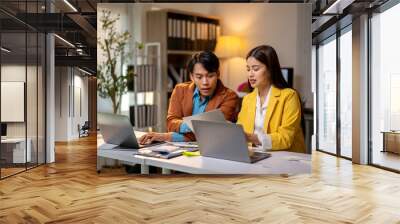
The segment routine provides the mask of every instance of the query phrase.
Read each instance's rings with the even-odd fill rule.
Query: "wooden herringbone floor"
[[[289,177],[269,176],[138,176],[126,175],[123,169],[106,169],[99,175],[95,172],[96,152],[96,137],[90,137],[83,140],[66,144],[57,144],[56,163],[40,167],[7,179],[0,181],[0,223],[173,223],[383,223],[400,223],[400,175],[368,166],[352,165],[350,161],[336,158],[316,151],[313,156],[313,174]]]

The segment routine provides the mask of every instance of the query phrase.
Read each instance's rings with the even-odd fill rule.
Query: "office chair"
[[[89,126],[89,121],[85,121],[85,122],[82,126],[81,128],[79,124],[78,125],[79,138],[82,137],[87,137],[89,134],[90,124]]]

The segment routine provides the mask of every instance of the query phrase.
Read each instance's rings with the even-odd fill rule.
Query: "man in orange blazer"
[[[148,144],[154,141],[194,141],[195,137],[187,125],[183,123],[183,118],[189,116],[205,112],[216,109],[220,109],[223,113],[226,120],[235,122],[237,111],[237,107],[239,99],[234,91],[224,86],[220,79],[219,64],[219,60],[216,55],[209,51],[194,54],[188,63],[188,69],[192,82],[182,83],[175,86],[170,101],[167,118],[167,129],[168,133],[160,133],[152,132],[143,136],[138,140],[142,144]]]

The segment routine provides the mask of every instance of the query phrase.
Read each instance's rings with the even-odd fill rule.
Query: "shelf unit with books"
[[[163,117],[166,117],[168,102],[173,89],[177,83],[190,81],[189,73],[186,68],[186,65],[191,56],[195,53],[206,50],[214,51],[220,32],[220,22],[218,18],[211,16],[188,12],[166,9],[147,12],[147,41],[152,42],[159,42],[161,45],[161,82],[162,86],[160,94],[166,98],[160,105]]]
[[[131,123],[135,130],[144,131],[160,131],[163,119],[160,115],[161,109],[158,105],[160,104],[161,98],[159,93],[161,88],[160,77],[161,64],[160,59],[161,58],[160,43],[154,42],[144,44],[144,54],[140,54],[134,55],[133,65],[128,66],[128,73],[133,74],[133,77],[128,85],[128,91],[130,99],[129,114]]]

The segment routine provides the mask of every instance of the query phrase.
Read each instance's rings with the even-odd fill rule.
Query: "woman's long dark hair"
[[[291,88],[288,84],[284,78],[282,73],[281,68],[277,54],[274,48],[268,45],[261,45],[254,48],[247,54],[246,59],[253,57],[260,62],[265,65],[270,74],[271,84],[280,89]],[[301,113],[301,123],[303,134],[305,134],[305,123],[302,102],[300,98],[300,94],[295,90],[299,98]],[[253,89],[248,81],[248,85],[252,91]]]
[[[271,82],[271,84],[280,89],[289,88],[288,84],[284,78],[282,73],[281,68],[277,54],[273,47],[272,47],[268,45],[261,45],[254,48],[247,54],[246,59],[246,60],[251,57],[253,57],[260,62],[265,65],[270,74]]]

